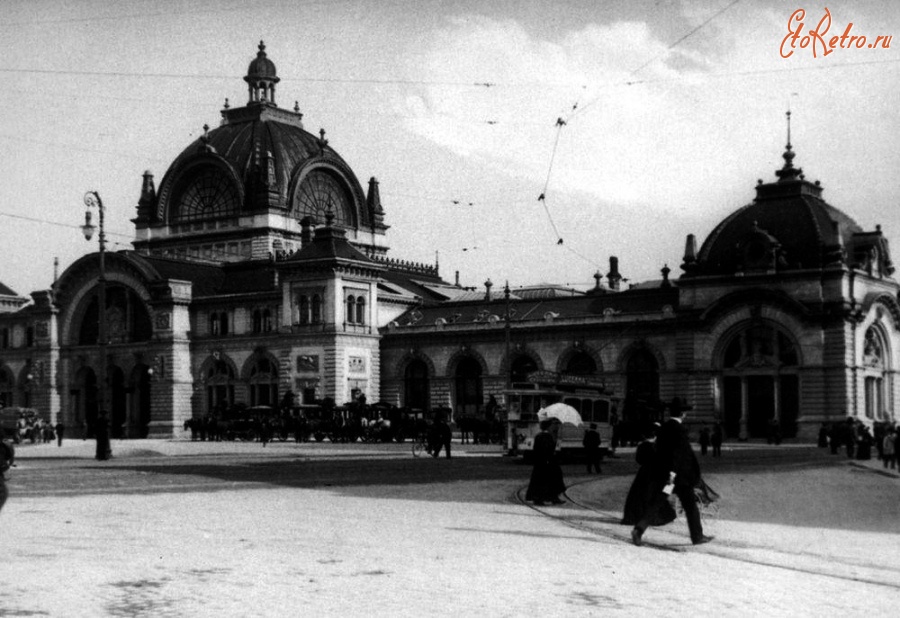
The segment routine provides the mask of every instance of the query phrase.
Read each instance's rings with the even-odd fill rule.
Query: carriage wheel
[[[412,452],[415,457],[419,457],[426,452],[426,448],[425,441],[417,440],[413,442],[412,448]]]

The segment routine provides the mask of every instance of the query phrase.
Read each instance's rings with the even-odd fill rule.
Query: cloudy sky
[[[438,255],[443,278],[480,286],[488,278],[515,286],[543,282],[590,286],[594,272],[608,272],[608,256],[617,254],[623,275],[633,281],[657,278],[664,263],[678,275],[686,234],[695,233],[700,243],[722,217],[753,199],[756,179],[773,180],[786,142],[785,111],[792,110],[792,144],[808,180],[822,180],[826,201],[850,214],[867,230],[880,223],[895,247],[900,247],[900,129],[896,101],[900,86],[900,39],[868,48],[880,36],[900,35],[900,7],[888,0],[821,4],[755,0],[346,0],[177,1],[7,0],[0,2],[0,174],[0,280],[23,296],[52,284],[54,256],[64,267],[96,246],[81,237],[84,192],[98,190],[107,206],[107,227],[114,249],[128,249],[143,170],[151,170],[159,182],[173,158],[209,125],[216,126],[226,97],[234,107],[247,102],[244,74],[262,38],[281,78],[275,98],[282,108],[299,104],[308,131],[325,128],[329,141],[362,180],[379,178],[393,257],[432,264]],[[867,37],[864,46],[823,51],[822,46],[783,46],[793,12],[805,8],[804,31],[825,29],[826,4],[832,20],[823,40],[845,33]]]

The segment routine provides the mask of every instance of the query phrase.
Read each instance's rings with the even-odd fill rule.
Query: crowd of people
[[[845,422],[822,423],[818,437],[818,447],[823,448],[829,448],[832,454],[838,454],[843,450],[848,458],[854,458],[858,460],[867,460],[872,458],[873,445],[877,458],[882,461],[885,468],[898,469],[898,458],[897,445],[900,426],[889,423],[879,422],[874,423],[871,429],[859,419],[847,418]]]

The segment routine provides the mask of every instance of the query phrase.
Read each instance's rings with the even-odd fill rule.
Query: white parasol
[[[579,412],[569,405],[562,403],[555,403],[539,410],[537,414],[539,420],[546,420],[551,418],[559,420],[562,423],[568,423],[577,426],[584,425]]]

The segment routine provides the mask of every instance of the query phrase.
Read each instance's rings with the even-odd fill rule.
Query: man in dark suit
[[[685,405],[677,396],[670,406],[670,419],[663,424],[659,431],[656,443],[657,457],[654,467],[655,499],[632,531],[632,540],[635,545],[641,545],[644,532],[668,500],[667,487],[671,485],[670,492],[677,496],[685,513],[692,542],[696,545],[709,542],[713,537],[704,536],[694,489],[701,481],[700,467],[686,431],[682,424],[685,411],[691,407]]]

